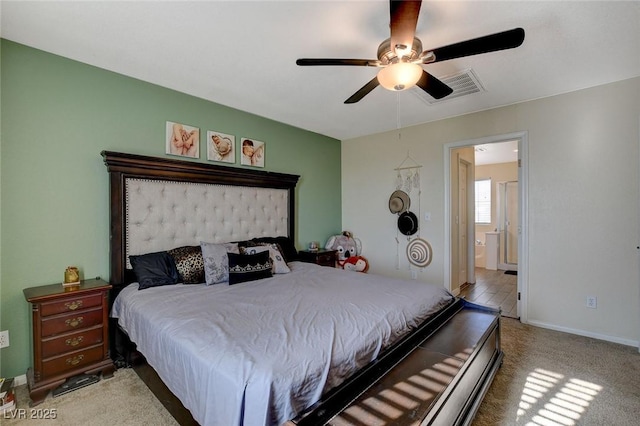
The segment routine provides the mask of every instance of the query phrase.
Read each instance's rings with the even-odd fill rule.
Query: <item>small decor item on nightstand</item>
[[[313,241],[309,243],[309,251],[313,251],[311,252],[317,251],[319,250],[319,246],[320,246],[319,242],[315,241]]]
[[[63,286],[70,286],[77,285],[80,283],[80,279],[79,272],[78,268],[74,266],[71,266],[67,267],[64,273],[64,279]]]

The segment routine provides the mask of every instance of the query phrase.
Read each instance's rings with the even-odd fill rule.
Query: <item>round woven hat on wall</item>
[[[414,238],[407,246],[407,256],[410,263],[416,266],[421,267],[425,267],[429,265],[431,261],[432,257],[432,250],[430,244],[425,240],[421,238]]]

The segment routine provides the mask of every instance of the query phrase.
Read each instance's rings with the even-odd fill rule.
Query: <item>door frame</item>
[[[474,225],[470,207],[474,201],[470,198],[473,192],[470,189],[473,184],[475,174],[471,163],[459,157],[457,158],[458,170],[458,210],[456,216],[457,222],[458,252],[459,256],[464,254],[464,262],[459,258],[455,264],[457,265],[457,281],[456,286],[460,287],[466,284],[475,283],[475,275],[473,272],[475,265],[474,253],[470,250],[470,239],[475,241],[474,232]],[[461,166],[465,167],[465,192],[464,197],[459,194],[461,186],[460,174]],[[465,231],[467,247],[461,247],[460,240],[462,231]],[[464,198],[464,210],[462,207],[462,201]],[[461,269],[461,265],[464,265],[464,269]]]
[[[451,241],[451,188],[451,156],[454,149],[478,145],[518,140],[518,201],[519,225],[517,290],[520,296],[517,302],[517,311],[521,322],[527,323],[528,313],[528,261],[529,257],[528,248],[528,131],[522,131],[507,134],[497,135],[475,139],[463,140],[444,144],[444,177],[445,187],[444,194],[445,198],[444,203],[444,284],[447,289],[452,290],[451,273],[452,264]]]

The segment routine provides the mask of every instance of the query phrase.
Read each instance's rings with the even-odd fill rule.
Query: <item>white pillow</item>
[[[254,254],[262,252],[268,250],[270,259],[272,263],[272,273],[277,274],[282,274],[291,272],[291,271],[284,259],[284,257],[281,252],[277,244],[262,243],[264,244],[257,246],[244,247],[242,251],[246,254]]]
[[[238,243],[214,243],[200,242],[204,264],[205,278],[206,286],[229,281],[229,262],[227,252],[239,254]]]

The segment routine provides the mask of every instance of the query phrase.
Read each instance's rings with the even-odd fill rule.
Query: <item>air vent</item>
[[[421,100],[430,105],[443,102],[455,98],[485,91],[477,76],[475,74],[472,69],[468,69],[448,76],[441,77],[437,77],[454,90],[452,93],[443,99],[437,100],[432,97],[419,87],[414,87],[412,90]]]

